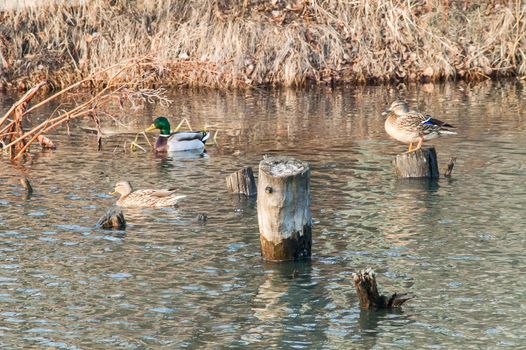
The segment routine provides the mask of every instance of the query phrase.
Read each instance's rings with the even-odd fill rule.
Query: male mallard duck
[[[117,202],[117,205],[125,207],[168,207],[175,206],[180,199],[186,197],[185,195],[176,195],[174,190],[158,190],[148,189],[133,191],[131,184],[127,181],[121,181],[116,184],[114,192],[109,193],[114,194],[118,193],[121,195]]]
[[[171,133],[170,129],[170,125],[168,121],[165,117],[159,117],[154,120],[153,124],[146,129],[147,132],[156,129],[160,129],[160,134],[155,144],[154,148],[156,152],[168,152],[194,150],[204,150],[206,140],[209,138],[210,134],[204,131],[183,131]]]
[[[391,104],[388,110],[388,116],[385,122],[385,130],[390,136],[401,142],[410,144],[408,152],[416,151],[421,148],[423,141],[433,139],[439,136],[457,134],[457,133],[448,129],[454,128],[452,125],[431,117],[430,115],[424,114],[414,110],[410,110],[406,102],[398,100]],[[417,146],[413,150],[413,143],[417,142]]]

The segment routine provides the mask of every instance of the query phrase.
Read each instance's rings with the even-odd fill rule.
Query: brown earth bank
[[[10,88],[27,89],[45,79],[52,88],[59,89],[81,80],[102,69],[132,58],[143,57],[151,61],[143,84],[147,87],[170,86],[193,86],[231,88],[267,85],[276,86],[303,86],[309,84],[373,83],[403,81],[431,81],[455,79],[476,80],[509,76],[526,77],[526,4],[521,1],[423,0],[385,1],[363,0],[266,0],[197,0],[191,1],[169,0],[79,0],[75,2],[58,0],[44,0],[18,8],[0,7],[0,89]]]

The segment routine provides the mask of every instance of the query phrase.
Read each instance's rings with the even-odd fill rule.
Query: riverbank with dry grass
[[[5,9],[0,12],[0,88],[17,88],[24,91],[46,79],[54,89],[63,88],[105,68],[131,58],[148,57],[151,63],[144,86],[195,86],[231,88],[267,85],[278,86],[302,86],[307,84],[376,83],[399,81],[434,81],[448,79],[480,80],[495,77],[526,76],[526,5],[519,1],[498,0],[483,2],[469,0],[373,1],[359,0],[292,1],[270,0],[219,1],[136,0],[89,0],[72,5],[66,2],[45,0],[23,9]]]

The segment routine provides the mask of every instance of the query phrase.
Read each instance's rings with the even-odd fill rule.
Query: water
[[[124,151],[123,142],[133,140],[133,134],[105,138],[103,152],[96,152],[96,138],[72,124],[71,137],[61,128],[51,137],[58,145],[57,151],[34,151],[33,161],[19,165],[0,159],[0,348],[114,349],[177,348],[272,348],[435,349],[524,348],[526,344],[526,273],[524,257],[526,154],[525,121],[526,93],[522,83],[512,82],[391,88],[369,87],[353,89],[298,91],[212,92],[173,91],[173,106],[115,113],[128,114],[138,128],[148,126],[152,115],[166,114],[172,121],[186,116],[196,128],[206,124],[219,131],[216,146],[211,145],[204,157],[180,153],[172,158],[159,158],[150,153]],[[255,202],[226,193],[225,176],[245,165],[256,168],[264,153],[289,154],[312,163],[313,258],[311,262],[274,264],[261,261]],[[414,105],[458,126],[461,136],[435,140],[442,171],[451,155],[458,158],[452,178],[435,181],[396,181],[390,162],[405,147],[385,136],[381,112],[400,92]],[[107,194],[123,178],[140,188],[176,187],[188,197],[180,209],[126,209],[125,214],[128,224],[126,231],[104,231],[93,226],[116,199]],[[376,270],[382,291],[408,291],[418,296],[396,312],[360,311],[350,274],[368,266]],[[23,175],[31,179],[35,192],[28,198],[17,180]],[[0,94],[0,111],[5,111],[14,99]],[[195,219],[200,212],[209,215],[204,225]]]

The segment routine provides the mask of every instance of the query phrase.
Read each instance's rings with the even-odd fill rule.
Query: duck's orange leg
[[[415,149],[411,150],[413,151],[416,151],[420,149],[423,143],[424,139],[421,135],[421,137],[419,139],[418,143]]]

